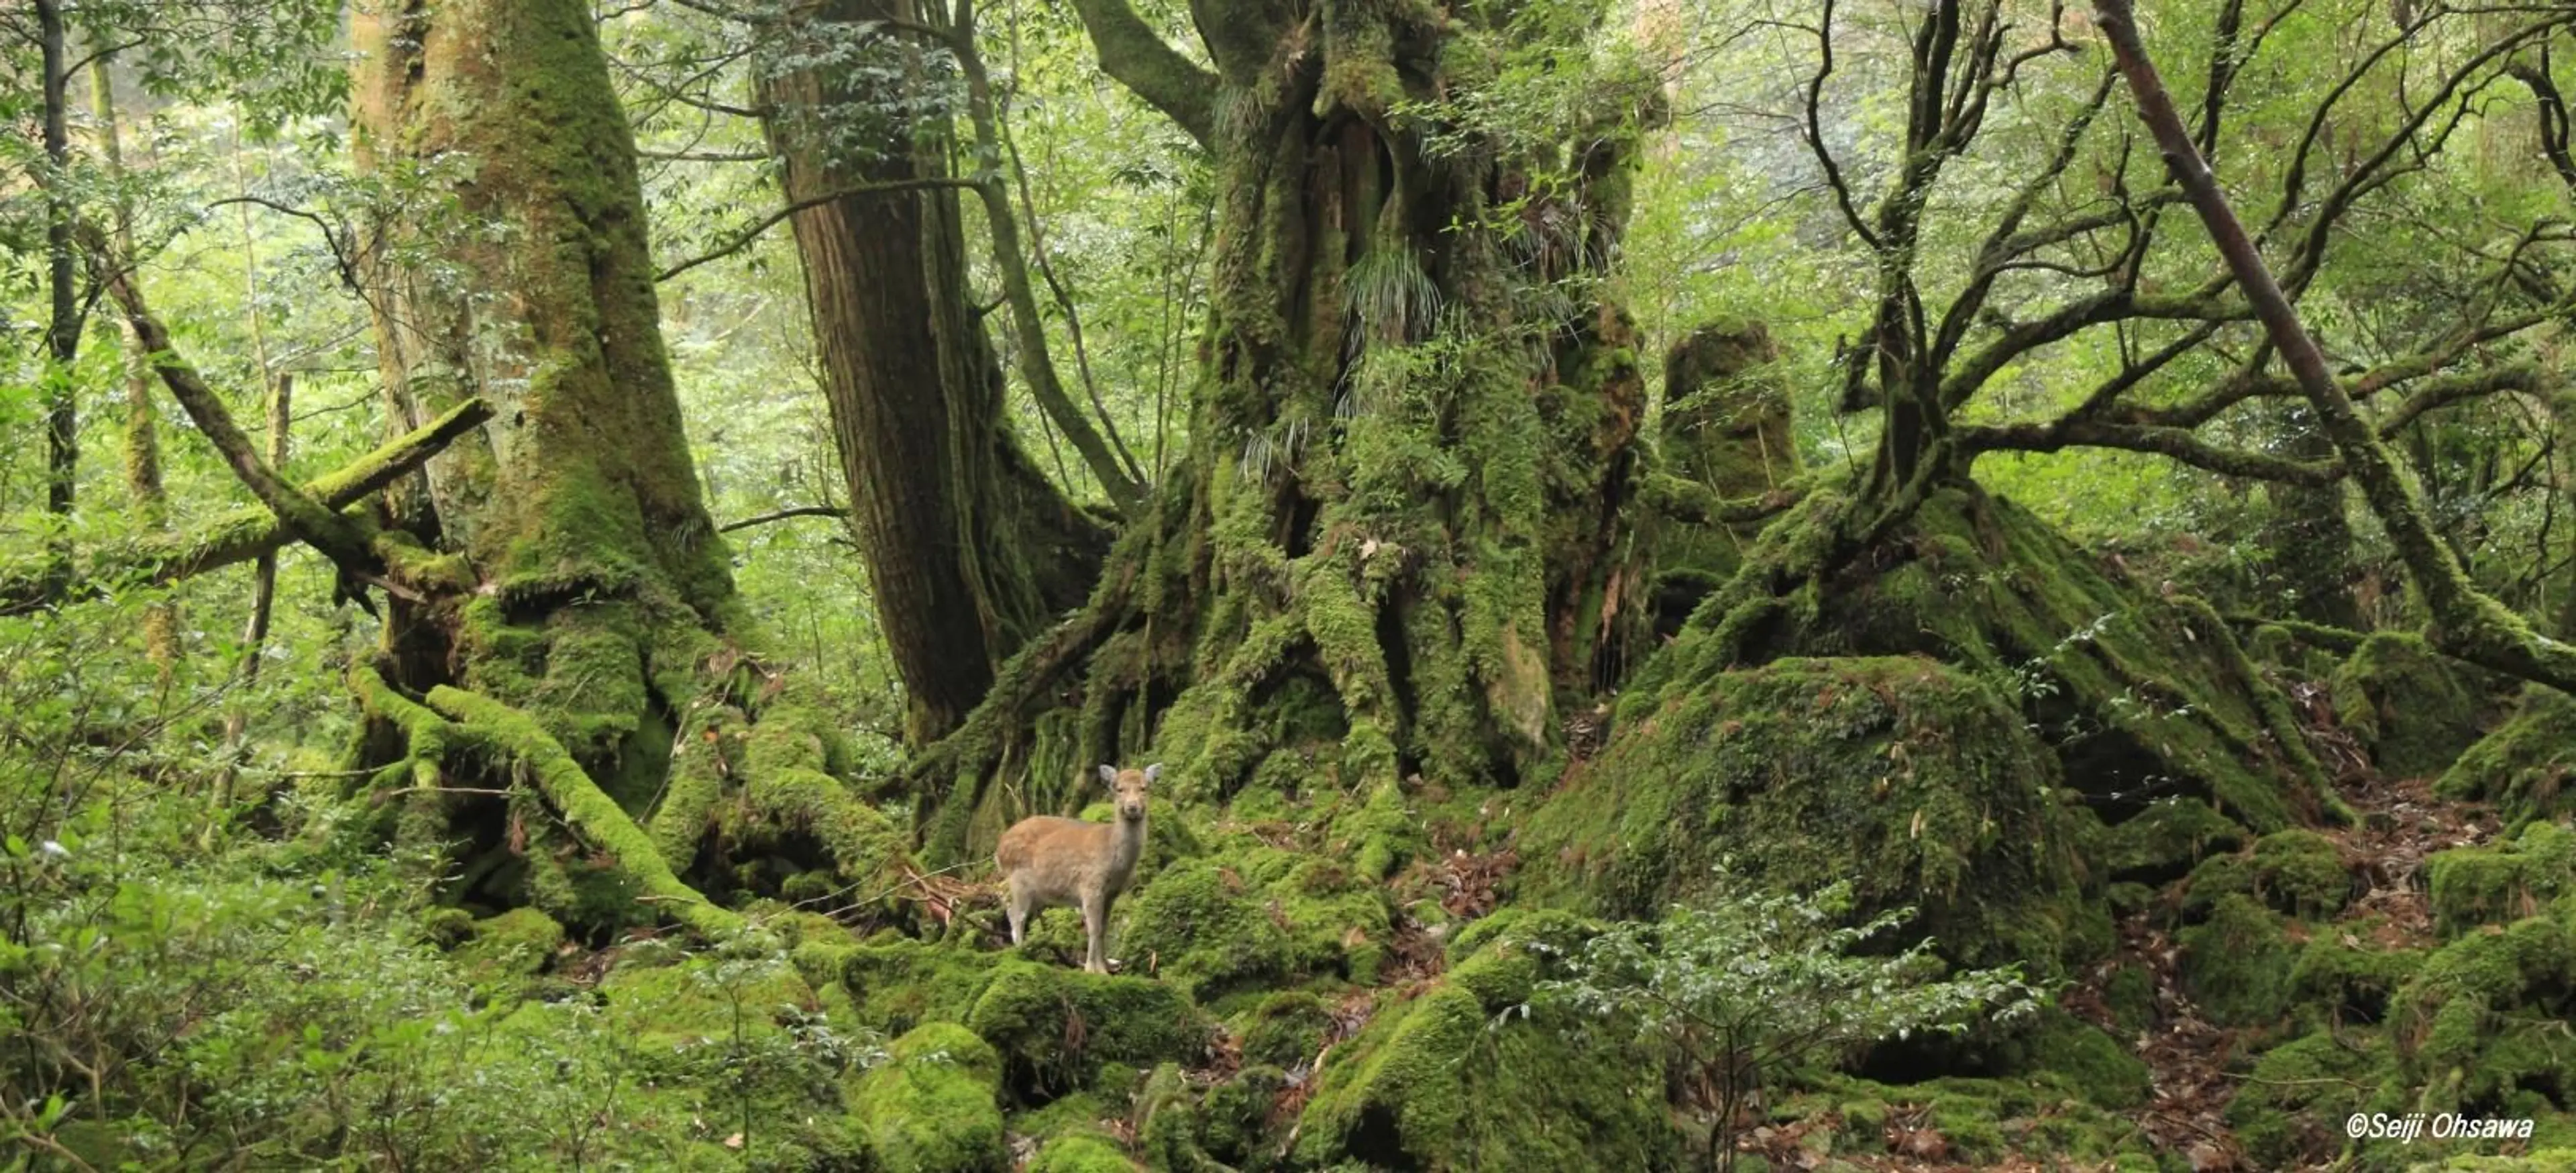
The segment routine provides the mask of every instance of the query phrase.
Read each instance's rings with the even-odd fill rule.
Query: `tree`
[[[1135,516],[1088,604],[1005,669],[991,699],[952,736],[916,759],[913,777],[942,808],[926,830],[933,858],[962,854],[1011,730],[1079,683],[1068,739],[1103,761],[1155,747],[1193,793],[1227,794],[1267,765],[1305,777],[1307,753],[1339,741],[1317,764],[1345,790],[1392,795],[1409,777],[1486,786],[1542,776],[1561,755],[1560,700],[1602,684],[1641,609],[1625,513],[1641,469],[1636,433],[1644,404],[1630,324],[1597,286],[1617,247],[1635,138],[1657,115],[1653,79],[1618,54],[1595,60],[1587,40],[1603,13],[1587,2],[1450,18],[1425,7],[1338,11],[1313,29],[1286,6],[1260,2],[1200,4],[1194,14],[1212,71],[1172,48],[1125,4],[1077,4],[1106,71],[1189,132],[1215,159],[1217,212],[1211,303],[1183,462]],[[969,4],[936,24],[971,29]]]
[[[803,13],[767,30],[769,66],[760,88],[769,137],[782,162],[781,183],[803,268],[834,433],[873,599],[907,695],[910,740],[923,745],[951,732],[987,691],[1001,661],[1088,593],[1108,532],[1047,480],[1023,452],[1002,412],[1004,379],[968,289],[959,188],[994,180],[954,180],[946,172],[947,137],[906,116],[904,86],[878,80],[906,78],[903,60],[877,33],[880,21],[916,21],[911,5],[848,1]],[[1058,388],[1059,417],[1120,498],[1133,499],[1133,485]],[[1042,342],[1023,359],[1046,363]]]

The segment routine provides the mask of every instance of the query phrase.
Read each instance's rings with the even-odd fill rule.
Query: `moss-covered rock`
[[[2310,1034],[2263,1053],[2226,1108],[2226,1119],[2255,1168],[2286,1169],[2327,1161],[2346,1148],[2343,1121],[2354,1111],[2372,1111],[2374,1102],[2384,1102],[2394,1091],[2381,1085],[2391,1061],[2386,1039],[2363,1033],[2328,1030]]]
[[[566,939],[562,925],[536,908],[520,908],[473,922],[471,934],[452,954],[459,966],[480,985],[513,985],[517,979],[533,978],[545,968]]]
[[[2560,1028],[2576,1009],[2576,898],[2562,898],[2546,912],[2488,932],[2470,933],[2434,952],[2393,998],[2387,1024],[2406,1084],[2420,1090],[2421,1110],[2502,1110],[2517,1093],[2538,1091],[2560,1105],[2576,1104],[2576,1046]]]
[[[1212,1026],[1174,986],[1148,979],[1090,974],[1063,967],[1012,959],[994,969],[968,1014],[966,1024],[1003,1056],[1007,1087],[1024,1100],[1039,1101],[1089,1081],[1103,1063],[1150,1067],[1167,1060],[1196,1060],[1205,1053]]]
[[[2185,928],[2178,934],[2181,972],[2190,995],[2214,1021],[2233,1026],[2258,1026],[2277,1021],[2290,1005],[2291,977],[2298,950],[2284,930],[2281,917],[2248,895],[2232,893],[2217,900],[2207,922]]]
[[[2517,838],[2485,847],[2453,849],[2432,854],[2427,861],[2435,926],[2448,937],[2482,925],[2499,924],[2539,914],[2561,894],[2576,889],[2576,833],[2551,822],[2530,823]]]
[[[1333,1017],[1321,998],[1308,991],[1287,991],[1272,995],[1246,1016],[1238,1029],[1239,1051],[1246,1062],[1268,1064],[1284,1068],[1293,1067],[1316,1054]]]
[[[2367,939],[2368,926],[2358,926],[2359,932],[2333,927],[2320,932],[2301,949],[2290,975],[2290,995],[2302,1018],[2302,1026],[2381,1022],[2395,993],[2421,967],[2425,954],[2420,950],[2374,948]]]
[[[1541,973],[1538,956],[1508,936],[1483,945],[1439,980],[1407,996],[1392,991],[1359,1036],[1332,1048],[1299,1121],[1294,1157],[1300,1166],[1321,1167],[1347,1161],[1364,1167],[1430,1170],[1577,1168],[1652,1170],[1675,1165],[1681,1141],[1665,1110],[1662,1066],[1656,1056],[1600,1038],[1587,1042],[1547,1010],[1504,1018],[1502,1012],[1524,1004]]]
[[[841,954],[840,979],[854,1001],[858,1021],[889,1036],[901,1035],[925,1023],[941,1021],[963,1023],[1006,955],[981,951],[958,944],[936,944],[886,934],[887,939],[856,945]]]
[[[964,1027],[953,1023],[932,1023],[916,1029],[893,1042],[888,1061],[868,1071],[858,1084],[854,1109],[870,1136],[878,1167],[889,1173],[999,1173],[1010,1168],[1002,1115],[996,1101],[1002,1064],[994,1049]]]
[[[2373,762],[2383,774],[2393,777],[2428,777],[2442,773],[2479,738],[2482,703],[2446,658],[2439,655],[2417,634],[2380,631],[2371,635],[2335,673],[2333,686],[2338,722],[2371,751]]]
[[[2576,743],[2576,697],[2536,683],[2524,689],[2514,716],[2469,747],[2441,777],[2435,789],[2442,797],[2491,803],[2511,827],[2532,821],[2553,819],[2576,807]]]
[[[1095,1134],[1080,1133],[1058,1137],[1048,1142],[1023,1169],[1023,1173],[1129,1173],[1142,1168],[1106,1137]]]
[[[1728,672],[1640,718],[1531,816],[1522,835],[1526,894],[1608,916],[1636,918],[1707,893],[1721,858],[1764,887],[1806,891],[1846,878],[1867,910],[1913,905],[1945,956],[1976,965],[2021,961],[2043,974],[2107,944],[2108,916],[2082,892],[2076,858],[2090,816],[2063,803],[2055,760],[1987,685],[1955,670],[1918,658],[1782,660],[1758,669]]]
[[[2160,883],[2188,874],[2193,865],[2212,853],[2236,850],[2247,841],[2245,830],[2199,798],[2177,797],[2151,803],[2132,817],[2108,829],[2102,840],[2101,863],[2112,880]]]
[[[1176,862],[1120,903],[1126,922],[1117,939],[1119,952],[1130,972],[1145,972],[1174,984],[1198,1000],[1257,981],[1285,977],[1292,969],[1287,931],[1237,869],[1211,858]]]

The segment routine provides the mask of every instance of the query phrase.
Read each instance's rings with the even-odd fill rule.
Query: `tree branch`
[[[669,280],[692,269],[736,254],[749,247],[769,230],[798,212],[842,199],[871,194],[945,188],[977,189],[982,181],[953,177],[939,176],[858,185],[791,202],[765,216],[715,249],[664,269],[654,277],[657,283]]]
[[[1139,17],[1127,0],[1074,0],[1074,6],[1096,51],[1102,71],[1172,119],[1204,149],[1213,145],[1215,98],[1219,90],[1219,77],[1195,64],[1171,46]]]
[[[2437,531],[2415,486],[2330,373],[2325,360],[2231,208],[2188,133],[2141,43],[2130,0],[2096,0],[2097,25],[2109,39],[2145,121],[2262,323],[2387,532],[2434,620],[2428,635],[2436,647],[2494,670],[2576,694],[2576,647],[2542,636],[2470,581],[2453,551]]]

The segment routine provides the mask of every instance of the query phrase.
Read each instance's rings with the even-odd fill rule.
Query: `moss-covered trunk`
[[[476,769],[514,783],[506,812],[456,796],[412,804],[405,826],[416,833],[472,839],[461,892],[504,902],[534,897],[559,915],[594,925],[660,909],[712,924],[675,886],[721,818],[786,824],[856,868],[883,862],[870,820],[827,774],[835,740],[751,659],[727,556],[703,504],[662,342],[632,136],[610,82],[589,9],[581,0],[448,0],[359,13],[353,120],[361,163],[385,178],[452,197],[444,213],[411,208],[378,224],[369,248],[390,428],[478,395],[498,408],[492,422],[429,464],[426,481],[391,493],[391,516],[427,548],[402,564],[383,657],[356,681],[373,723],[367,758],[392,780]],[[745,854],[761,845],[763,830],[726,825],[725,844]],[[724,786],[742,785],[747,802],[716,804]]]
[[[1580,31],[1497,27],[1421,5],[1333,1],[1306,9],[1260,2],[1202,5],[1197,17],[1219,71],[1202,75],[1112,5],[1086,4],[1084,16],[1110,67],[1210,145],[1219,188],[1211,310],[1190,422],[1189,457],[1121,548],[1081,632],[1085,672],[1074,738],[1088,757],[1141,754],[1149,744],[1190,795],[1228,794],[1259,776],[1281,786],[1395,787],[1414,775],[1443,784],[1507,785],[1541,774],[1562,749],[1561,702],[1602,682],[1609,631],[1643,617],[1645,585],[1624,563],[1643,396],[1628,319],[1596,290],[1624,218],[1630,147],[1652,85],[1628,108],[1597,108],[1598,121],[1507,141],[1478,132],[1435,145],[1436,121],[1404,109],[1482,82],[1530,37],[1579,38]],[[932,835],[950,853],[995,829],[970,817],[999,754],[981,741],[944,756],[962,787]],[[1037,681],[1013,681],[1034,711]]]
[[[909,736],[918,744],[946,735],[983,696],[999,663],[1047,623],[1083,600],[1106,549],[1107,532],[1069,501],[1025,458],[1002,413],[1003,376],[967,288],[959,203],[944,161],[946,140],[901,117],[907,51],[898,39],[863,31],[876,21],[920,22],[908,0],[836,0],[773,30],[776,58],[761,83],[770,139],[783,161],[782,183],[802,261],[830,416],[881,629],[907,693]],[[863,65],[852,69],[839,51],[855,51]]]

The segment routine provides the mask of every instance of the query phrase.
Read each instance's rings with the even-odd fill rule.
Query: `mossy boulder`
[[[1178,861],[1120,902],[1125,921],[1117,940],[1117,952],[1130,972],[1148,972],[1202,1001],[1227,990],[1287,976],[1291,971],[1291,945],[1281,917],[1274,917],[1261,893],[1236,868],[1212,858]]]
[[[2500,924],[2539,914],[2557,897],[2576,888],[2576,832],[2551,822],[2530,823],[2517,838],[2485,847],[2451,849],[2433,854],[2427,861],[2435,925],[2447,937],[2484,925]]]
[[[2326,836],[2303,830],[2289,830],[2262,837],[2249,852],[2209,858],[2193,870],[2184,894],[2183,909],[2188,918],[2203,919],[2227,895],[2245,895],[2284,915],[2310,921],[2329,920],[2350,904],[2356,881],[2343,862],[2341,850]]]
[[[2495,807],[2510,826],[2556,818],[2576,808],[2576,744],[2576,697],[2535,683],[2524,688],[2514,715],[2462,753],[2438,781],[2435,791],[2445,798],[2485,802]]]
[[[1848,878],[1865,912],[1912,905],[1946,957],[1978,965],[2021,961],[2042,975],[2107,944],[2108,916],[2082,889],[2077,859],[2092,817],[2066,803],[2054,759],[1991,687],[1926,658],[1787,659],[1749,670],[1727,672],[1641,716],[1530,816],[1523,832],[1524,894],[1599,915],[1633,919],[1709,894],[1720,860],[1765,888],[1809,891]]]
[[[1167,1060],[1197,1061],[1205,1054],[1213,1026],[1173,985],[1141,978],[1099,975],[1022,960],[1009,960],[994,968],[968,1014],[965,1024],[1003,1056],[1007,1088],[1024,1101],[1041,1101],[1091,1080],[1102,1064],[1150,1067]]]
[[[2287,1169],[2328,1162],[2348,1145],[2342,1122],[2354,1111],[2392,1110],[2399,1090],[2384,1083],[2392,1064],[2387,1040],[2364,1032],[2338,1032],[2326,1028],[2262,1053],[2226,1108],[2225,1117],[2255,1168]]]
[[[2199,798],[2179,797],[2156,801],[2109,829],[2103,837],[2100,861],[2111,880],[2160,883],[2181,877],[2208,854],[2239,849],[2249,837],[2242,827]]]
[[[1287,991],[1272,995],[1244,1017],[1238,1028],[1238,1049],[1246,1062],[1263,1063],[1287,1069],[1311,1058],[1320,1050],[1322,1038],[1333,1022],[1333,1015],[1320,997],[1308,991]]]
[[[2368,926],[2356,926],[2354,931],[2335,926],[2319,932],[2301,949],[2290,973],[2290,996],[2304,1025],[2375,1023],[2383,1020],[2394,994],[2420,968],[2426,954],[2421,950],[2377,948],[2367,939]]]
[[[599,984],[610,1024],[648,1053],[682,1050],[723,1042],[784,1034],[787,1021],[824,1013],[824,1002],[791,965],[779,958],[728,959],[699,954],[674,965],[643,967],[616,966]]]
[[[1431,1170],[1578,1168],[1649,1170],[1674,1167],[1682,1142],[1666,1110],[1660,1057],[1605,1036],[1582,1038],[1580,1025],[1546,1009],[1503,1015],[1526,1004],[1542,972],[1539,952],[1524,946],[1531,936],[1562,937],[1572,918],[1528,918],[1523,930],[1487,942],[1440,979],[1409,994],[1388,990],[1370,1023],[1355,1037],[1331,1049],[1299,1121],[1294,1161],[1308,1168],[1353,1161],[1362,1167]]]
[[[2292,972],[2297,959],[2297,948],[2285,930],[2283,918],[2247,894],[2231,893],[2217,900],[2207,922],[2182,929],[2178,936],[2181,973],[2190,995],[2213,1021],[2232,1026],[2259,1026],[2276,1022],[2290,1006]]]
[[[2479,738],[2482,703],[2448,660],[2433,651],[2421,636],[2409,633],[2380,632],[2372,634],[2338,669],[2332,681],[2338,722],[2368,749],[2380,773],[2393,777],[2429,777],[2442,773]]]
[[[966,1028],[955,1023],[932,1023],[916,1029],[893,1042],[888,1059],[860,1079],[853,1109],[870,1136],[877,1167],[888,1173],[1002,1173],[1012,1167],[997,1099],[1002,1063],[994,1049]]]
[[[2502,1111],[2517,1093],[2539,1092],[2558,1105],[2576,1105],[2576,1046],[2559,1027],[2576,1012],[2576,898],[2562,897],[2543,913],[2494,930],[2468,934],[2434,952],[2393,998],[2387,1024],[2406,1084],[2421,1089],[2421,1110]]]
[[[926,1022],[964,1022],[1006,954],[978,950],[959,943],[932,943],[887,934],[888,938],[854,946],[841,953],[840,979],[853,1001],[859,1022],[888,1036],[901,1035]]]

